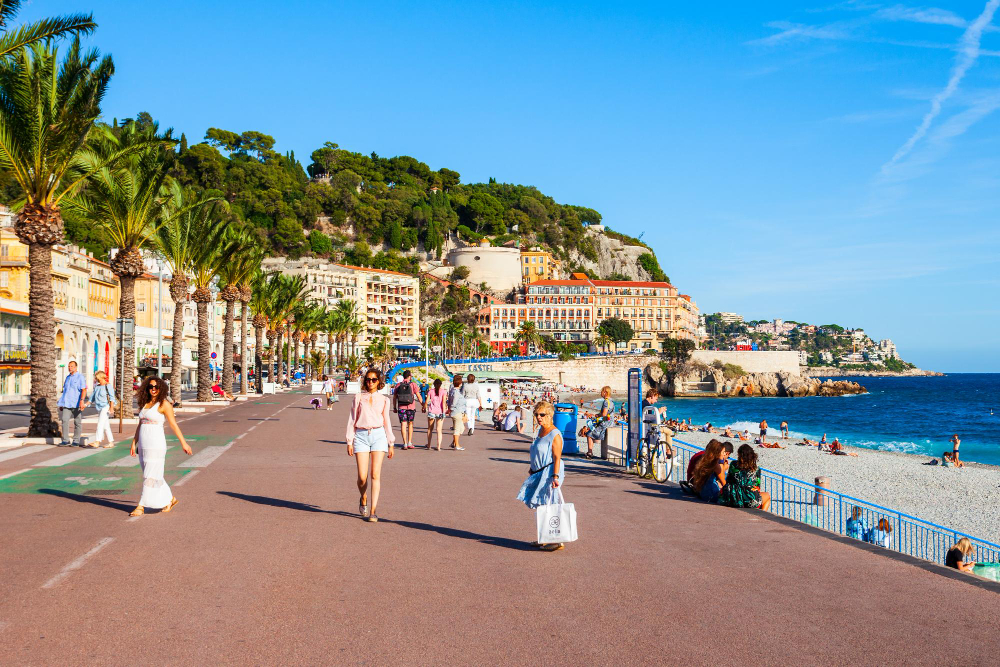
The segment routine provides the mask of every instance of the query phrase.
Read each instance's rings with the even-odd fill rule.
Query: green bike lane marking
[[[132,490],[138,492],[142,479],[140,467],[107,466],[129,454],[131,438],[117,442],[114,448],[104,449],[75,463],[52,467],[35,467],[8,478],[0,480],[0,493],[40,494],[49,491],[59,491],[81,495],[108,496],[122,495]],[[171,447],[167,450],[164,477],[168,484],[174,484],[190,472],[193,468],[179,467],[188,457],[179,446],[179,442],[175,436],[167,435],[166,440]],[[219,435],[185,435],[186,440],[191,444],[195,454],[207,447],[230,444],[235,438]]]

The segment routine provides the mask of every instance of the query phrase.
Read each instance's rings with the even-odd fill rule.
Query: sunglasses
[[[159,385],[155,384],[151,384],[150,383],[149,388],[151,391],[156,390],[154,391],[159,391],[160,388]]]
[[[378,378],[376,377],[367,377],[365,378],[367,382],[378,382]]]

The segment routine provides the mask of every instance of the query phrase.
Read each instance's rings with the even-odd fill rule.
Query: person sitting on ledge
[[[760,509],[766,511],[770,504],[770,494],[760,491],[760,470],[758,464],[758,456],[752,447],[747,444],[742,444],[737,451],[737,462],[729,468],[725,484],[718,498],[719,503],[731,507]]]
[[[503,421],[507,413],[508,406],[506,402],[501,402],[495,409],[492,416],[492,420],[495,430],[498,431],[502,430]]]
[[[868,532],[865,539],[870,543],[886,548],[890,548],[892,528],[889,520],[885,518],[881,518],[878,522],[877,526]]]
[[[726,483],[726,477],[729,467],[728,457],[723,453],[725,444],[718,440],[714,439],[707,444],[704,454],[697,462],[690,480],[692,489],[698,494],[700,498],[709,502],[716,502]]]
[[[971,558],[974,552],[974,548],[970,539],[964,536],[946,553],[945,565],[963,572],[971,572],[976,564]]]
[[[233,394],[223,390],[220,386],[218,382],[215,382],[211,388],[211,391],[215,394],[220,396],[225,399],[230,401],[234,400]]]
[[[830,453],[836,455],[845,455],[857,457],[859,455],[854,452],[849,452],[843,449],[843,447],[837,438],[834,439],[830,446]]]
[[[521,415],[520,410],[514,410],[506,413],[506,414],[503,420],[501,430],[505,432],[516,432],[520,434],[524,432],[524,423],[521,419]]]
[[[866,532],[868,531],[868,527],[863,516],[861,507],[853,507],[851,517],[846,524],[846,532],[847,536],[855,539],[862,540]]]

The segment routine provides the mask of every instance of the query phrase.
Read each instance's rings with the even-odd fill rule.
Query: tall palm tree
[[[211,217],[204,207],[220,200],[214,197],[201,199],[192,203],[193,196],[191,192],[185,192],[175,181],[170,184],[171,198],[162,212],[164,217],[156,229],[154,240],[157,251],[166,261],[171,271],[169,292],[174,304],[174,311],[172,328],[170,397],[175,406],[181,403],[181,379],[184,342],[184,305],[189,299],[188,278],[195,257],[218,243],[223,229],[211,224]]]
[[[45,43],[10,52],[0,59],[0,172],[9,174],[20,191],[13,228],[15,234],[28,247],[29,269],[29,325],[32,339],[29,435],[47,437],[59,434],[58,421],[55,417],[56,403],[55,315],[52,282],[52,246],[62,241],[64,227],[60,205],[106,162],[89,159],[85,144],[100,113],[100,104],[115,68],[110,57],[101,58],[95,50],[82,54],[79,39],[73,41],[60,67],[57,50]],[[20,37],[8,33],[0,37],[0,53],[14,43],[22,43],[33,31],[29,30]],[[17,3],[2,2],[0,16],[5,23],[17,9]]]
[[[234,329],[236,302],[241,300],[244,286],[251,275],[259,268],[263,253],[262,245],[256,234],[249,230],[245,229],[231,232],[224,251],[226,259],[221,268],[219,274],[222,287],[219,296],[227,304],[224,323],[224,339],[222,385],[223,389],[228,392],[233,393],[234,363]]]
[[[514,335],[515,340],[524,344],[530,354],[530,347],[540,347],[542,338],[534,321],[523,321]]]
[[[241,371],[240,394],[245,396],[248,392],[248,378],[249,366],[247,356],[248,347],[247,342],[251,313],[250,303],[257,285],[257,274],[262,272],[259,262],[264,258],[265,250],[261,242],[253,246],[253,252],[247,250],[253,257],[247,259],[247,263],[254,268],[238,283],[240,289],[241,337],[240,347],[241,351]]]
[[[303,356],[306,368],[306,380],[312,380],[316,368],[312,363],[312,358],[311,354],[314,346],[318,339],[318,332],[326,321],[328,313],[326,308],[322,304],[314,303],[303,313],[300,323],[300,328],[304,349]]]
[[[211,287],[223,264],[229,260],[224,239],[228,231],[229,221],[225,213],[225,206],[218,203],[213,203],[201,209],[204,215],[202,224],[210,228],[214,236],[213,242],[207,243],[193,256],[191,266],[193,291],[190,299],[196,304],[197,316],[198,350],[197,385],[197,402],[207,402],[212,400],[211,381],[211,343],[209,335],[209,317],[208,306],[213,300]]]
[[[154,123],[144,128],[133,121],[118,129],[100,125],[91,142],[95,155],[104,160],[123,151],[132,150],[131,154],[111,166],[100,169],[88,183],[84,192],[74,200],[74,207],[88,220],[98,227],[116,251],[110,262],[111,271],[118,276],[120,285],[119,317],[134,320],[136,312],[134,286],[136,279],[144,273],[142,250],[148,246],[162,220],[171,199],[168,189],[164,187],[168,166],[166,146],[174,143],[169,130],[162,136],[157,135],[158,126]],[[124,349],[123,369],[124,387],[121,403],[122,414],[127,417],[132,415],[132,386],[130,381],[135,371],[134,347]]]
[[[344,358],[344,348],[347,338],[351,334],[353,323],[356,318],[357,308],[356,302],[350,299],[343,299],[338,301],[335,307],[335,312],[338,318],[337,322],[338,362]]]
[[[290,317],[298,303],[304,298],[308,291],[305,276],[291,276],[278,274],[274,279],[277,283],[269,308],[269,323],[268,338],[276,341],[276,345],[272,345],[271,362],[274,369],[271,376],[273,382],[279,382],[282,363],[282,346],[284,334]]]
[[[90,14],[76,14],[52,18],[48,18],[20,26],[15,30],[10,30],[8,27],[18,12],[22,4],[22,0],[0,0],[0,58],[9,57],[22,48],[71,34],[90,34],[97,26]]]
[[[268,274],[258,267],[251,281],[250,299],[248,301],[249,310],[254,314],[252,319],[255,332],[255,370],[258,360],[263,362],[264,350],[263,340],[266,332],[269,332],[269,316],[272,297],[277,285],[274,280],[275,274]],[[258,393],[261,389],[262,373],[257,372],[256,382]],[[264,363],[259,363],[262,371]]]
[[[348,331],[351,337],[351,355],[357,355],[357,341],[359,337],[366,329],[364,322],[360,320],[357,316],[353,316],[350,321]]]

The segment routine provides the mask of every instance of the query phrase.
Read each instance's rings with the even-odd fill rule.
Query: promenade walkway
[[[580,540],[563,551],[545,554],[527,545],[534,536],[534,515],[513,499],[527,471],[527,440],[483,429],[463,441],[467,452],[400,450],[385,464],[378,525],[358,520],[353,460],[344,447],[345,401],[332,412],[310,410],[306,394],[290,392],[186,419],[181,426],[193,437],[197,468],[174,447],[166,461],[179,503],[172,513],[127,520],[138,493],[138,468],[113,464],[127,454],[126,446],[59,465],[43,465],[68,450],[44,449],[0,461],[0,476],[27,469],[0,482],[0,641],[4,664],[691,664],[994,664],[1000,645],[1000,595],[992,584],[762,515],[689,501],[673,487],[639,480],[605,464],[572,459],[569,463],[565,496],[578,507]]]

